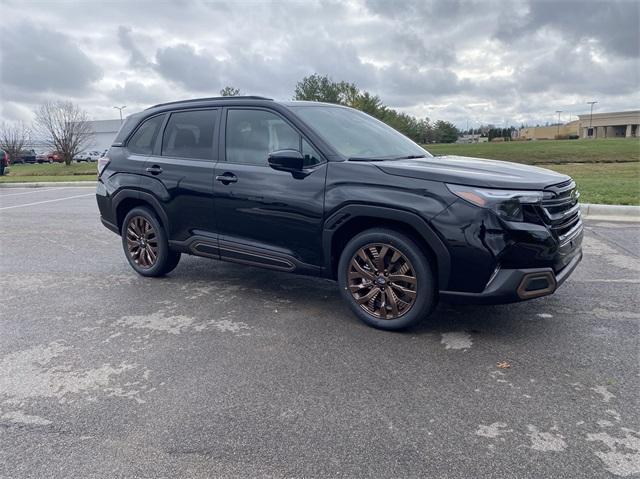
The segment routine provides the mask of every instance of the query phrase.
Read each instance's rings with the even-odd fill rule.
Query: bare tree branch
[[[2,122],[0,125],[0,149],[4,150],[13,162],[21,153],[25,145],[29,142],[31,133],[30,129],[23,123],[12,123]]]
[[[71,102],[61,101],[43,103],[36,112],[36,124],[42,136],[50,147],[60,153],[64,160],[65,164],[69,165],[74,157],[93,143],[94,137],[94,132],[89,122],[86,112],[77,105]]]

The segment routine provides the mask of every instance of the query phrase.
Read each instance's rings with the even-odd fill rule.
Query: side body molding
[[[323,249],[325,253],[325,269],[329,275],[332,270],[331,260],[332,256],[332,240],[334,235],[341,227],[358,218],[366,217],[386,219],[404,223],[413,228],[419,233],[435,254],[438,270],[438,287],[442,290],[446,290],[449,278],[451,263],[450,254],[444,243],[427,222],[417,214],[408,211],[380,206],[368,205],[350,204],[339,209],[326,219],[323,231]]]

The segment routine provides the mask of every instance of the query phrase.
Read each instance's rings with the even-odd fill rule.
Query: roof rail
[[[255,96],[250,95],[246,96],[230,96],[212,97],[191,99],[175,101],[164,103],[157,104],[147,108],[147,110],[158,107],[163,106],[175,104],[197,102],[205,101],[222,100],[245,99],[262,100],[266,100],[273,101],[273,99],[261,96]]]

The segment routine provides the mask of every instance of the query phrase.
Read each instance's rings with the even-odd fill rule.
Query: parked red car
[[[58,162],[56,163],[61,163],[63,162],[63,158],[61,154],[59,152],[55,151],[47,154],[47,160],[49,163]]]

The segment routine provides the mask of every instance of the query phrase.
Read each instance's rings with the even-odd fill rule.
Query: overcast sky
[[[3,119],[31,121],[33,109],[46,99],[69,99],[82,105],[93,119],[118,118],[114,105],[127,105],[125,115],[163,101],[215,95],[227,84],[240,88],[243,94],[257,94],[285,100],[291,99],[296,82],[311,73],[328,74],[335,80],[346,80],[381,97],[385,104],[417,116],[448,120],[465,129],[467,122],[531,124],[555,121],[555,110],[564,110],[562,121],[588,111],[587,101],[598,100],[595,112],[640,109],[640,3],[636,1],[535,1],[491,2],[389,0],[232,2],[169,1],[0,1],[2,28],[0,34],[1,114]]]

